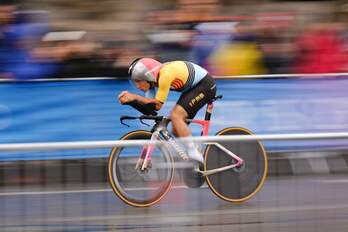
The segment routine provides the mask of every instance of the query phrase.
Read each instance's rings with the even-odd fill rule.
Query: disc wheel
[[[218,143],[245,161],[242,166],[230,169],[206,176],[207,183],[212,192],[220,198],[226,201],[238,203],[246,201],[257,193],[262,187],[267,175],[267,155],[264,148],[260,142],[255,140],[252,141],[241,140],[237,141],[225,141]],[[207,146],[205,152],[204,169],[205,171],[223,167],[230,165],[236,162],[231,156],[215,145],[212,144]],[[219,136],[232,135],[252,135],[252,133],[246,129],[242,128],[226,128],[215,134]]]

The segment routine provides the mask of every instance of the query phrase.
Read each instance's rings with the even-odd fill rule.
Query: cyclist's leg
[[[215,97],[216,91],[216,87],[215,80],[211,77],[208,75],[204,78],[194,87],[185,92],[182,93],[176,104],[177,107],[177,105],[181,106],[184,111],[187,115],[185,116],[189,119],[193,119],[199,110],[208,103]]]
[[[205,180],[199,173],[193,170],[199,169],[203,170],[203,156],[196,147],[193,142],[189,142],[185,144],[187,153],[193,163],[187,167],[182,169],[183,180],[186,186],[193,188],[198,188],[203,184]],[[191,136],[191,132],[185,120],[187,117],[187,112],[179,105],[175,105],[172,111],[171,116],[172,123],[174,135],[178,137],[187,137]]]
[[[185,120],[187,119],[193,119],[199,110],[208,103],[209,103],[216,93],[216,85],[214,79],[208,75],[200,81],[197,85],[188,91],[184,92],[180,97],[171,114],[171,118],[173,126],[173,131],[176,136],[181,137],[187,137],[191,136],[191,132]],[[189,156],[198,161],[201,162],[203,161],[203,157],[197,149],[193,142],[189,142],[188,145]]]
[[[188,118],[188,114],[185,109],[181,106],[177,104],[178,105],[175,105],[170,115],[171,120],[173,128],[173,134],[177,137],[184,137],[191,136],[191,132],[185,120]]]
[[[188,115],[187,113],[183,107],[179,105],[175,105],[172,111],[170,116],[171,118],[173,128],[173,132],[175,136],[180,137],[189,137],[192,135],[190,130],[186,122],[187,117],[188,119]],[[203,163],[203,156],[198,150],[194,144],[193,142],[188,141],[186,145],[187,147],[188,154],[190,158],[197,161],[201,163]]]

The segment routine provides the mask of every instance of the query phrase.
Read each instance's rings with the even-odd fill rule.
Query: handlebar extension
[[[129,125],[125,123],[124,124],[124,120],[138,120],[136,119],[140,120],[141,123],[150,126],[142,121],[145,120],[154,120],[156,122],[162,121],[163,117],[164,116],[156,116],[146,115],[142,115],[140,116],[136,116],[138,117],[132,116],[121,116],[120,119],[120,123],[129,127]]]

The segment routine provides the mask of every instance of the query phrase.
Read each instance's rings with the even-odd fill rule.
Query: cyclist
[[[140,103],[140,111],[146,114],[151,114],[155,111],[160,110],[162,106],[166,101],[170,90],[181,92],[180,97],[169,115],[172,122],[173,134],[178,137],[188,137],[192,135],[190,130],[185,120],[194,118],[197,112],[215,96],[216,92],[216,86],[215,81],[208,73],[205,69],[191,62],[183,61],[174,61],[163,63],[151,58],[138,58],[131,63],[128,73],[132,82],[134,82],[137,89],[145,92],[145,97],[125,91],[121,92],[118,97],[120,104],[128,104],[134,101]],[[192,141],[187,144],[188,156],[194,160],[203,163],[203,157]]]

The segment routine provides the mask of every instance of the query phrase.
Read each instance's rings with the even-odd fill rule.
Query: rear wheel
[[[240,167],[231,169],[206,176],[207,184],[213,192],[215,194],[222,199],[231,202],[242,202],[247,200],[256,194],[260,190],[263,185],[267,175],[267,156],[264,148],[260,142],[255,140],[251,141],[242,140],[238,141],[230,141],[218,142],[220,144],[239,157],[244,160],[244,164]],[[204,170],[206,171],[222,167],[233,164],[235,162],[231,156],[214,145],[208,145],[205,151]],[[217,133],[218,136],[231,135],[251,135],[251,132],[243,128],[226,128]]]
[[[171,155],[164,146],[156,145],[156,146],[151,155],[151,167],[145,171],[140,171],[135,168],[144,146],[116,147],[111,150],[108,163],[108,169],[109,181],[113,190],[118,197],[128,205],[139,207],[145,207],[150,206],[160,201],[169,190],[173,181],[174,173],[174,162]],[[128,133],[120,139],[123,140],[150,140],[151,136],[151,132],[140,130]]]

